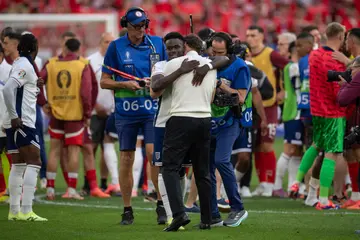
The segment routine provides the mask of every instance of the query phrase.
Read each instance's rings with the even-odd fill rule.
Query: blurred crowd
[[[225,0],[221,1],[211,0],[0,0],[0,13],[7,13],[103,13],[114,12],[118,14],[119,18],[124,15],[126,9],[132,6],[140,6],[146,11],[151,22],[149,30],[151,34],[162,36],[169,31],[177,31],[183,34],[190,33],[189,20],[189,14],[193,14],[195,32],[206,26],[210,27],[217,31],[222,31],[236,34],[241,40],[245,39],[245,30],[249,26],[255,24],[265,28],[266,43],[270,46],[275,47],[277,40],[276,36],[283,32],[292,32],[297,33],[305,26],[311,24],[319,27],[320,32],[324,32],[327,22],[336,21],[349,28],[360,27],[360,18],[358,18],[360,11],[360,0],[343,0],[339,1],[333,0]],[[79,33],[86,48],[92,48],[98,44],[92,41],[91,33],[95,36],[104,31],[104,24],[79,24],[75,23],[46,28],[42,27],[31,30],[35,35],[44,39],[42,46],[46,46],[54,51],[53,46],[57,45],[58,33],[68,30]]]

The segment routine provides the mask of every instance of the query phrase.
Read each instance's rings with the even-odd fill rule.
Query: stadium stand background
[[[360,0],[344,0],[340,1],[332,0],[230,0],[219,1],[215,0],[38,0],[0,0],[0,13],[54,13],[58,14],[73,13],[100,13],[117,12],[120,18],[128,7],[135,6],[141,6],[147,12],[151,22],[149,30],[151,34],[162,36],[171,31],[178,31],[184,34],[189,33],[189,14],[193,14],[195,28],[196,32],[207,25],[217,31],[223,31],[239,35],[240,39],[244,40],[247,27],[254,24],[264,27],[266,34],[266,43],[275,48],[278,33],[289,31],[299,33],[300,29],[309,24],[318,26],[322,33],[328,23],[335,20],[345,25],[347,29],[360,26],[360,18],[358,18],[360,11]],[[60,34],[69,30],[75,32],[83,42],[83,54],[87,55],[98,46],[98,37],[104,30],[104,24],[90,24],[76,24],[66,25],[62,24],[55,27],[37,26],[31,29],[23,29],[32,31],[39,39],[41,48],[47,50],[49,57],[58,52]],[[0,22],[0,28],[4,27]]]

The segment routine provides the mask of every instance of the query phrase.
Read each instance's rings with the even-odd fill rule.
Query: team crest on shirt
[[[156,160],[159,160],[160,158],[160,152],[155,152],[155,156]]]
[[[18,77],[19,79],[23,79],[25,77],[26,73],[26,71],[24,70],[20,70],[18,73]]]

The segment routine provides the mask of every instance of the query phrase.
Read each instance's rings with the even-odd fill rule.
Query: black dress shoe
[[[202,230],[210,230],[211,229],[211,225],[209,224],[200,223],[199,225],[199,229]]]
[[[184,226],[190,223],[190,220],[187,214],[185,213],[183,213],[183,214],[173,219],[171,224],[166,228],[163,230],[167,232],[173,231],[177,231],[181,226]]]

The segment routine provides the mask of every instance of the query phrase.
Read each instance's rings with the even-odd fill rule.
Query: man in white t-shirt
[[[3,95],[8,114],[4,124],[7,136],[7,148],[9,152],[18,152],[12,160],[13,161],[9,179],[10,201],[10,208],[8,220],[39,221],[47,221],[47,219],[40,217],[33,212],[32,207],[37,179],[41,166],[39,137],[35,128],[37,95],[41,91],[37,86],[38,77],[35,71],[34,64],[34,60],[38,51],[38,43],[36,38],[31,34],[26,34],[21,37],[17,48],[19,52],[20,57],[15,60],[9,77],[4,87]],[[9,39],[18,37],[17,36],[8,36]],[[22,195],[21,208],[19,203]]]
[[[199,193],[201,216],[201,220],[200,229],[210,229],[211,219],[211,201],[210,160],[209,156],[210,152],[211,106],[216,86],[216,71],[210,71],[204,76],[204,80],[199,84],[195,82],[196,77],[193,71],[186,73],[180,71],[181,75],[171,84],[171,98],[170,117],[166,124],[166,128],[164,137],[163,156],[163,166],[162,173],[174,220],[164,231],[177,231],[180,227],[188,224],[190,220],[185,211],[183,203],[178,171],[179,171],[184,159],[188,155],[192,161],[195,178]],[[179,73],[179,70],[184,62],[194,60],[194,67],[206,65],[206,69],[212,69],[211,60],[200,56],[198,53],[202,48],[202,42],[200,38],[195,35],[189,35],[184,38],[185,44],[185,56],[174,59],[166,63],[164,70],[165,77]]]

